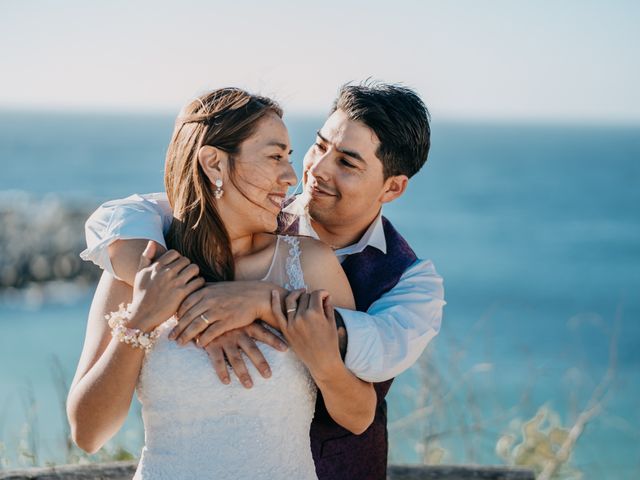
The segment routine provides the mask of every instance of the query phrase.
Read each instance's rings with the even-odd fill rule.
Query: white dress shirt
[[[431,339],[439,333],[443,308],[445,304],[443,282],[431,261],[418,259],[401,277],[396,286],[373,303],[366,313],[339,308],[348,333],[348,341],[345,365],[357,376],[365,381],[380,382],[393,378],[407,369],[418,359]],[[115,275],[109,257],[107,247],[117,239],[150,239],[166,247],[163,232],[167,231],[173,218],[165,192],[145,195],[133,195],[124,199],[107,202],[100,206],[86,222],[85,229],[88,248],[80,256]],[[357,243],[335,251],[341,262],[349,255],[361,252],[369,245],[386,253],[386,243],[380,214]],[[318,238],[307,215],[303,215],[300,224],[300,233]],[[293,201],[286,211],[299,213],[300,205]]]

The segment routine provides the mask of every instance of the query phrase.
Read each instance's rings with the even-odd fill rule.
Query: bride
[[[353,296],[344,273],[331,249],[313,239],[273,235],[287,189],[297,180],[289,161],[290,143],[280,108],[272,100],[232,88],[212,91],[187,105],[178,117],[166,158],[165,184],[174,217],[166,242],[171,250],[154,260],[154,243],[149,244],[140,261],[133,288],[104,272],[97,288],[90,311],[83,350],[68,397],[67,411],[74,441],[91,454],[101,448],[123,425],[135,390],[142,405],[146,441],[135,477],[144,479],[207,478],[316,479],[310,447],[309,428],[314,412],[317,387],[321,390],[330,414],[339,424],[356,433],[364,430],[372,421],[376,403],[374,388],[347,371],[340,357],[332,305],[354,308]],[[272,292],[272,310],[255,313],[272,331],[279,330],[292,348],[284,353],[258,343],[273,372],[268,380],[256,374],[253,389],[246,389],[236,380],[225,386],[213,373],[206,352],[193,342],[181,346],[168,336],[177,321],[175,313],[184,299],[207,282],[262,279],[283,287]],[[203,315],[198,320],[202,331],[212,320]]]

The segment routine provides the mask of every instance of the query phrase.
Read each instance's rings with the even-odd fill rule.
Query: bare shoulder
[[[299,237],[300,241],[301,259],[301,265],[306,277],[311,273],[321,272],[323,270],[334,271],[341,268],[333,250],[326,244],[316,239],[309,237]]]
[[[315,239],[311,237],[302,236],[299,237],[300,247],[303,254],[311,258],[322,258],[331,257],[335,258],[335,255],[332,249],[327,245],[319,240]]]
[[[300,237],[301,260],[301,264],[304,274],[305,281],[308,286],[310,291],[321,289],[326,290],[332,295],[334,305],[347,308],[354,308],[353,296],[346,276],[334,252],[329,246],[318,240],[307,237]]]

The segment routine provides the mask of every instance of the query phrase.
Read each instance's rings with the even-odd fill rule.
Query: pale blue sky
[[[435,115],[441,117],[640,123],[640,1],[417,1],[231,1],[80,1],[0,0],[0,108],[42,108],[94,110],[161,110],[175,113],[186,100],[209,88],[234,84],[278,98],[289,112],[326,112],[340,83],[370,77],[411,85],[423,96]]]

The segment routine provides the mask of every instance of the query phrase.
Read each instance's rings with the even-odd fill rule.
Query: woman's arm
[[[83,349],[76,373],[67,399],[67,413],[74,442],[85,451],[93,453],[100,449],[122,426],[130,406],[144,356],[143,350],[120,342],[112,337],[105,315],[117,310],[121,303],[132,301],[131,315],[127,326],[149,332],[162,322],[171,317],[184,297],[205,283],[201,278],[195,278],[199,270],[185,258],[173,251],[168,252],[150,266],[150,248],[140,262],[132,299],[132,288],[105,272],[100,280],[91,307]]]
[[[280,320],[281,327],[290,345],[308,368],[323,396],[328,412],[337,423],[356,434],[363,433],[371,424],[375,416],[376,402],[376,395],[372,384],[359,379],[346,368],[340,354],[333,305],[352,309],[354,308],[353,296],[346,276],[332,250],[320,242],[309,239],[301,239],[302,247],[301,261],[306,284],[313,291],[310,295],[299,291],[294,292],[285,299],[286,317],[280,308],[280,296],[277,291],[273,296],[273,312]]]
[[[117,280],[108,273],[104,272],[96,290],[89,315],[84,345],[77,369],[67,400],[67,413],[74,442],[82,449],[90,453],[95,453],[121,428],[129,409],[144,355],[144,351],[119,342],[111,337],[110,330],[104,316],[110,312],[118,310],[118,305],[131,301],[132,287]]]

